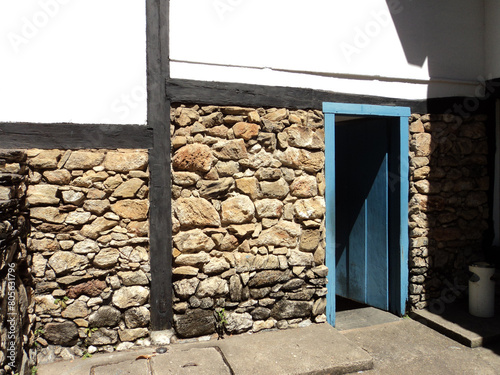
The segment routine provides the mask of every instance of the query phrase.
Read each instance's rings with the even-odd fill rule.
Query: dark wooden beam
[[[332,102],[409,107],[413,113],[452,113],[464,103],[467,97],[455,97],[435,98],[419,100],[409,100],[397,98],[390,98],[365,95],[359,95],[300,88],[221,82],[200,81],[183,79],[166,79],[166,86],[167,97],[172,102],[191,104],[220,105],[230,105],[256,107],[284,107],[292,109],[315,109],[322,110],[322,102]],[[487,108],[484,101],[479,98],[480,105],[473,113],[484,113]],[[457,111],[456,115],[462,115]]]
[[[322,110],[322,102],[336,102],[401,106],[409,106],[418,110],[425,106],[425,101],[415,101],[392,98],[386,98],[373,96],[348,94],[303,88],[284,87],[234,83],[201,81],[182,79],[167,79],[166,85],[167,98],[172,102],[220,105],[231,105],[255,107],[284,107],[292,109],[315,109]]]
[[[136,125],[113,125],[91,124],[70,124],[66,123],[60,124],[16,123],[0,123],[0,148],[5,148],[26,149],[31,148],[54,149],[109,148],[140,148],[147,149],[152,148],[153,144],[152,135],[152,130],[146,126]]]
[[[148,126],[153,127],[154,137],[154,144],[149,156],[150,176],[150,248],[151,280],[151,330],[163,330],[171,328],[173,319],[172,300],[172,233],[171,200],[170,151],[170,104],[166,99],[163,81],[168,75],[168,30],[169,4],[168,0],[147,0],[147,34],[148,100]]]

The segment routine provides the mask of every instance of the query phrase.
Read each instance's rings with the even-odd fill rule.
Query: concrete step
[[[495,316],[491,318],[479,318],[468,313],[468,299],[462,299],[448,304],[440,305],[438,309],[427,309],[414,311],[409,315],[414,319],[420,322],[454,340],[464,345],[474,348],[482,346],[500,341],[500,309],[496,308]]]

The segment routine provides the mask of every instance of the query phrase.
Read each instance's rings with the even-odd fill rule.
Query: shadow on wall
[[[414,65],[422,67],[427,61],[430,79],[440,79],[476,81],[482,79],[484,55],[483,45],[484,13],[483,3],[464,0],[444,0],[440,1],[426,0],[415,1],[411,0],[386,0],[389,9],[408,63]],[[441,97],[439,86],[435,83],[430,83],[428,87],[428,97]]]
[[[489,213],[488,202],[489,179],[488,174],[488,146],[485,115],[478,115],[462,118],[449,113],[440,115],[412,115],[409,126],[410,134],[410,204],[409,208],[410,236],[410,303],[413,309],[427,308],[435,313],[441,314],[446,306],[460,296],[464,296],[468,285],[468,264],[485,258],[484,243],[487,237]]]

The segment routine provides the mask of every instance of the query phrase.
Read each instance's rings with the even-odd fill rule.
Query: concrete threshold
[[[450,304],[444,305],[444,309],[437,311],[427,310],[427,309],[415,311],[409,314],[413,319],[468,347],[475,348],[500,341],[500,314],[497,312],[493,318],[482,318],[471,315],[468,311],[468,300],[458,300]]]
[[[38,375],[52,375],[56,374],[75,375],[160,375],[168,374],[239,375],[271,374],[276,375],[302,375],[345,374],[373,369],[373,359],[368,353],[346,338],[334,328],[325,323],[302,328],[237,335],[221,340],[213,340],[205,342],[174,344],[168,346],[168,351],[163,354],[156,353],[154,348],[108,354],[99,354],[87,359],[77,359],[73,361],[57,362],[39,366]]]

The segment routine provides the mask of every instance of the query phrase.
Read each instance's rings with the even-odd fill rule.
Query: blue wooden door
[[[341,122],[335,125],[336,185],[336,293],[341,296],[377,307],[385,310],[389,309],[389,148],[390,129],[386,119],[366,119]]]

